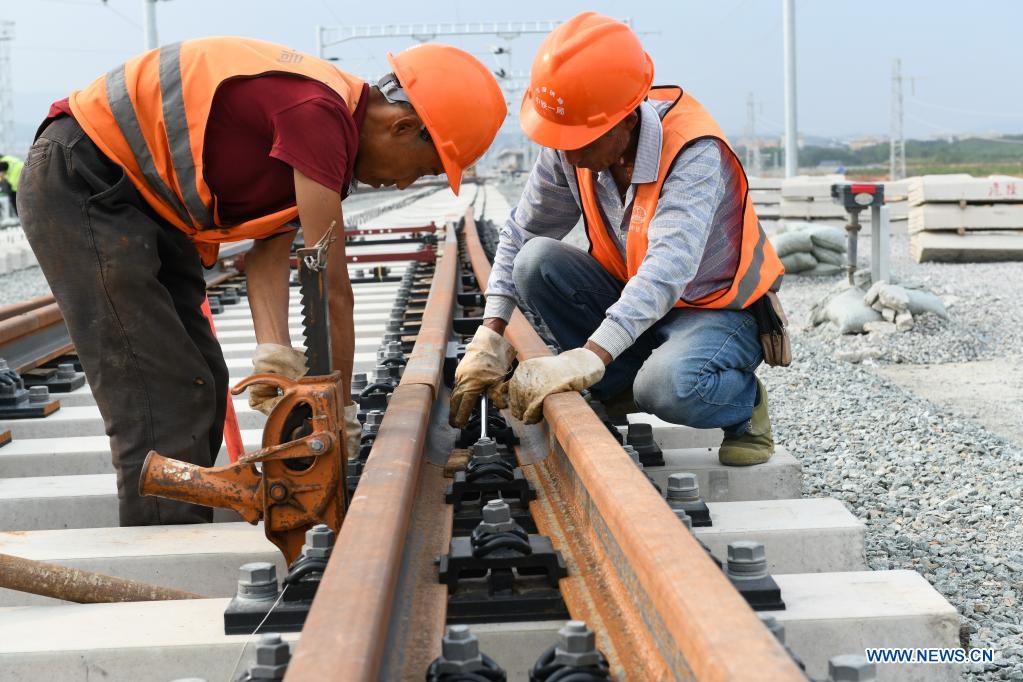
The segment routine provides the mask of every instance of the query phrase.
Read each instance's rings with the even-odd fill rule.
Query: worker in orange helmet
[[[640,409],[673,423],[725,431],[718,458],[726,465],[750,465],[768,461],[774,450],[765,387],[753,372],[766,358],[772,364],[788,363],[781,313],[773,293],[784,271],[753,210],[743,169],[714,119],[689,93],[676,86],[652,87],[654,66],[634,32],[624,23],[587,11],[558,26],[543,42],[532,65],[530,86],[521,104],[520,125],[542,149],[520,200],[502,230],[489,282],[484,320],[457,369],[451,409],[451,424],[461,425],[484,390],[500,403],[506,392],[513,415],[531,424],[542,419],[544,398],[553,393],[587,389],[615,416]],[[515,354],[501,335],[517,302],[540,314],[563,351],[555,356],[521,362],[509,382],[502,384]],[[582,216],[589,245],[586,251],[561,242]]]
[[[306,370],[304,354],[292,347],[288,330],[289,256],[298,220],[308,246],[343,228],[342,202],[355,181],[404,189],[422,176],[444,174],[457,194],[463,172],[490,146],[506,115],[504,96],[490,71],[470,54],[450,46],[426,43],[387,57],[393,71],[373,86],[328,62],[275,43],[221,36],[173,43],[137,56],[51,107],[26,160],[19,196],[22,224],[62,312],[106,426],[117,471],[121,525],[173,524],[211,521],[212,509],[138,494],[139,473],[149,450],[202,466],[212,466],[220,449],[229,377],[223,354],[199,308],[206,297],[202,266],[215,264],[220,243],[255,239],[245,263],[256,341],[253,372],[300,377]],[[343,237],[327,249],[332,366],[342,372],[342,395],[348,396],[354,357],[353,293],[346,267]],[[260,385],[249,390],[249,405],[267,414],[279,399],[275,388]],[[354,404],[345,408],[348,453],[360,433]]]

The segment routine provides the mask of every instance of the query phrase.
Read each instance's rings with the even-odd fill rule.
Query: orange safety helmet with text
[[[477,161],[490,146],[508,113],[503,93],[490,70],[471,54],[452,46],[427,43],[414,46],[396,54],[388,53],[387,57],[393,71],[416,112],[422,120],[436,147],[452,190],[458,194],[463,171]]]
[[[561,24],[545,38],[533,62],[529,86],[520,107],[520,125],[529,138],[542,146],[562,150],[579,149],[594,141],[619,122],[642,102],[650,90],[654,72],[653,63],[633,31],[624,23],[593,12],[584,12]]]

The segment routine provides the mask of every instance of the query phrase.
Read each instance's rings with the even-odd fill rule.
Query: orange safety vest
[[[220,85],[229,79],[251,77],[272,73],[297,75],[323,83],[339,94],[353,112],[362,93],[363,81],[342,72],[328,62],[273,43],[248,38],[218,37],[183,41],[145,52],[93,81],[86,89],[73,92],[68,101],[75,118],[88,136],[107,157],[124,168],[133,185],[160,216],[190,236],[207,267],[215,263],[220,243],[271,236],[299,215],[295,206],[233,225],[225,225],[219,220],[215,199],[203,175],[205,132],[213,100]]]
[[[652,89],[648,98],[663,101],[671,101],[672,105],[662,119],[663,137],[657,181],[637,185],[626,245],[626,258],[624,262],[606,223],[596,195],[593,172],[577,167],[576,173],[586,230],[590,243],[590,253],[610,274],[624,283],[636,274],[648,250],[648,226],[655,215],[661,189],[677,158],[688,145],[700,139],[717,139],[728,152],[726,156],[741,179],[741,193],[725,199],[741,203],[743,220],[740,256],[737,269],[729,286],[693,301],[679,300],[674,307],[745,309],[764,295],[784,273],[784,268],[760,224],[748,195],[748,181],[739,160],[729,146],[719,126],[699,102],[676,86],[660,86]]]

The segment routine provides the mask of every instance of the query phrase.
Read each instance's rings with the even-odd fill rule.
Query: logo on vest
[[[639,225],[647,221],[647,211],[645,207],[640,205],[634,205],[630,221],[631,224]]]
[[[565,116],[566,112],[564,106],[564,101],[562,97],[557,97],[555,91],[545,86],[534,88],[532,93],[534,105],[541,111],[543,115],[550,115]]]
[[[283,50],[277,60],[282,63],[289,64],[297,64],[303,61],[304,56],[300,53],[289,50]]]

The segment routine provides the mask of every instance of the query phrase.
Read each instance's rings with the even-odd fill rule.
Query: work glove
[[[307,370],[305,354],[299,350],[272,343],[257,344],[252,360],[255,374],[277,374],[294,380],[304,376]],[[249,406],[268,416],[281,399],[276,386],[264,384],[252,384],[248,390]]]
[[[492,398],[500,404],[499,397],[494,389],[503,381],[509,370],[516,353],[514,349],[500,334],[485,326],[480,326],[466,349],[464,357],[459,363],[455,372],[455,382],[450,401],[449,424],[455,428],[463,428],[467,423],[483,392],[489,389]]]
[[[357,457],[359,453],[363,428],[357,417],[359,408],[358,404],[353,403],[344,407],[344,416],[345,420],[344,431],[346,454],[347,458],[350,459]]]
[[[533,424],[542,420],[544,399],[551,394],[570,391],[581,391],[598,382],[604,376],[605,366],[600,357],[586,348],[576,348],[554,356],[535,358],[521,362],[508,384],[509,403],[513,415],[527,424]]]

